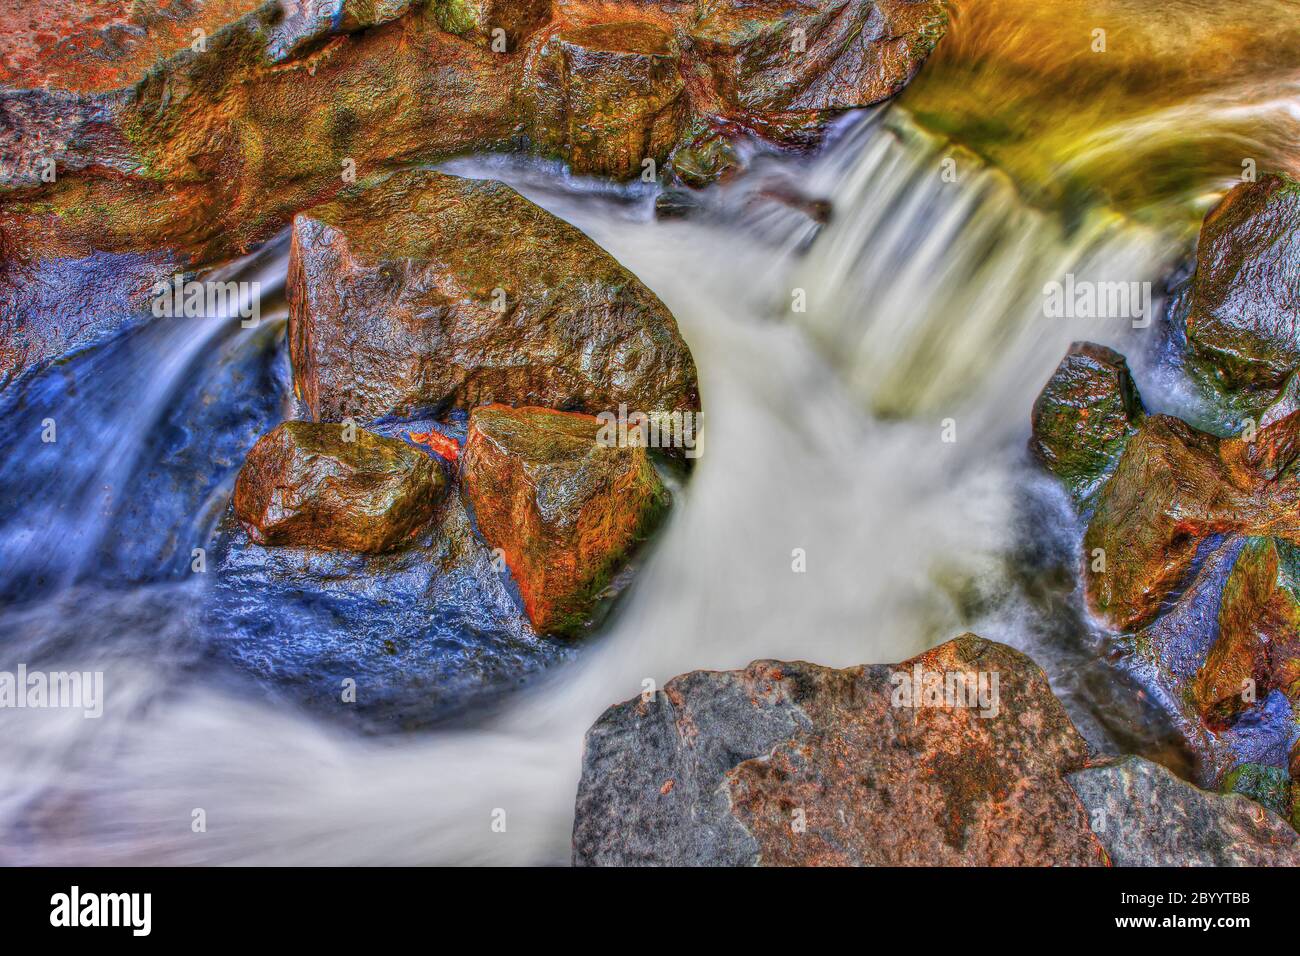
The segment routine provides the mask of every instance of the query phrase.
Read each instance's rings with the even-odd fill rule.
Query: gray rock
[[[1087,824],[1087,815],[1062,774],[1084,767],[1089,752],[1034,662],[1010,648],[967,634],[905,663],[838,670],[801,662],[759,661],[738,672],[697,671],[675,678],[650,700],[636,699],[610,708],[587,734],[573,840],[575,865],[1100,865],[1105,855]],[[935,701],[909,707],[897,691],[920,674],[998,675],[994,707]]]
[[[1300,835],[1276,814],[1239,794],[1217,794],[1198,789],[1159,765],[1138,757],[1126,757],[1112,764],[1089,768],[1069,775],[1067,779],[1089,811],[1093,829],[1103,843],[1113,864],[1119,866],[1219,866],[1300,865]]]

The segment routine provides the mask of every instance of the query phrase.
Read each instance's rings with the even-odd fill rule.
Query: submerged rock
[[[1123,355],[1094,343],[1074,343],[1033,405],[1031,451],[1042,464],[1065,483],[1078,502],[1088,497],[1113,471],[1124,448],[1144,413],[1141,400]]]
[[[613,706],[588,730],[577,800],[572,856],[577,865],[1099,865],[1105,860],[1084,808],[1062,776],[1084,767],[1089,753],[1036,664],[1010,648],[967,634],[902,664],[836,669],[800,662],[758,661],[742,671],[699,671],[673,678],[659,693]],[[914,680],[968,673],[973,691],[982,686],[992,694],[927,702],[922,688],[902,699]]]
[[[527,615],[538,632],[569,636],[582,628],[602,591],[633,548],[651,531],[668,504],[668,494],[642,447],[606,447],[596,440],[601,426],[594,417],[545,409],[489,405],[473,410],[463,456],[462,479],[478,528],[490,546],[500,549],[519,589]]]
[[[1238,184],[1206,218],[1200,233],[1191,300],[1186,319],[1186,338],[1192,353],[1210,366],[1217,381],[1229,389],[1257,386],[1276,387],[1300,365],[1300,297],[1296,278],[1300,271],[1300,184],[1286,175],[1265,175],[1255,182]]]
[[[454,404],[463,407],[492,402],[600,412],[626,404],[637,411],[699,409],[695,365],[670,312],[647,288],[582,233],[497,182],[466,180],[429,171],[396,174],[348,199],[319,206],[295,218],[289,271],[290,339],[296,390],[317,419],[368,418]]]
[[[1222,795],[1197,789],[1159,765],[1137,757],[1127,757],[1112,764],[1071,773],[1067,779],[1089,812],[1093,828],[1114,866],[1300,866],[1300,836],[1279,816],[1239,794]]]
[[[375,553],[391,550],[427,523],[447,485],[439,464],[409,444],[343,425],[287,421],[257,441],[238,476],[232,501],[234,512],[255,542],[265,545],[288,545]]]

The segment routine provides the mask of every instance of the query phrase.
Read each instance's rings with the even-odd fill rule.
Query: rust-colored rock
[[[645,159],[662,165],[679,137],[688,112],[678,46],[671,33],[650,22],[630,21],[582,26],[559,26],[533,45],[525,73],[524,97],[529,135],[544,151],[560,157],[573,167],[623,180],[641,173]]]
[[[445,30],[469,40],[478,45],[500,53],[513,52],[532,34],[551,20],[552,0],[438,0],[435,5],[440,26]]]
[[[387,551],[402,543],[431,518],[447,482],[436,462],[409,444],[348,426],[287,421],[257,441],[239,474],[233,496],[233,512],[258,544],[314,547],[372,553]]]
[[[1201,543],[1212,534],[1229,532],[1276,535],[1300,541],[1300,484],[1283,474],[1272,480],[1267,475],[1276,473],[1276,456],[1266,449],[1290,446],[1292,439],[1283,436],[1298,424],[1294,415],[1266,427],[1251,441],[1220,438],[1198,431],[1171,416],[1153,415],[1144,419],[1135,436],[1129,440],[1114,474],[1102,489],[1084,540],[1087,597],[1092,608],[1116,629],[1129,630],[1151,621],[1169,592],[1186,576]]]
[[[667,506],[669,496],[641,447],[608,447],[597,440],[601,424],[592,416],[541,409],[489,405],[473,410],[463,455],[462,478],[479,530],[490,546],[501,549],[520,592],[528,616],[537,632],[569,636],[582,628],[606,584],[641,539],[651,530]]]
[[[940,0],[832,0],[755,8],[747,4],[557,3],[554,23],[544,0],[437,0],[433,2],[342,0],[189,0],[182,4],[147,0],[107,13],[72,0],[40,0],[33,27],[8,36],[0,51],[0,226],[8,249],[29,258],[169,248],[199,264],[225,258],[275,234],[300,210],[337,195],[349,182],[474,151],[520,149],[566,159],[577,171],[625,178],[642,173],[642,159],[665,161],[679,141],[708,126],[810,142],[836,111],[877,102],[896,91],[924,60],[947,21]],[[806,53],[785,52],[796,28],[807,32]],[[493,50],[493,30],[505,31],[506,52]]]
[[[498,182],[466,180],[428,171],[399,173],[347,200],[316,207],[295,219],[287,290],[290,306],[289,333],[296,391],[318,419],[367,418],[453,404],[465,407],[494,402],[600,412],[620,407],[646,411],[696,410],[699,406],[694,363],[669,311],[646,287],[583,234]]]
[[[353,177],[359,181],[418,159],[436,160],[469,151],[506,148],[515,136],[512,100],[520,58],[491,52],[444,31],[438,23],[438,4],[347,4],[357,15],[320,19],[321,3],[286,20],[273,0],[208,33],[202,49],[156,45],[147,32],[141,43],[153,65],[115,87],[72,93],[80,73],[55,78],[66,86],[0,92],[0,165],[8,171],[0,224],[12,249],[26,256],[83,255],[92,250],[173,248],[200,262],[224,258],[280,231],[296,212],[340,192]],[[56,181],[43,181],[44,161],[55,162]]]
[[[1294,703],[1300,702],[1300,551],[1294,544],[1274,538],[1250,538],[1240,552],[1226,581],[1219,611],[1219,634],[1192,686],[1193,697],[1203,718],[1212,726],[1223,726],[1272,689],[1279,689]]]
[[[697,671],[674,678],[648,702],[638,698],[610,708],[587,733],[573,838],[575,865],[1098,865],[1107,862],[1082,804],[1062,776],[1085,767],[1089,752],[1037,666],[1014,649],[967,634],[902,664],[836,669],[800,662],[759,661],[738,672]],[[919,672],[921,682],[969,674],[972,695],[904,698]]]

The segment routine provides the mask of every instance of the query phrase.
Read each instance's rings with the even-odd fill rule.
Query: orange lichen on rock
[[[427,446],[436,454],[449,461],[455,461],[459,458],[460,447],[455,438],[431,430],[424,433],[408,432],[408,437],[413,443]]]

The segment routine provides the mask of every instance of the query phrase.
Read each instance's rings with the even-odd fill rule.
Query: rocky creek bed
[[[113,652],[79,647],[80,622],[109,621],[167,690],[131,698],[135,713],[215,671],[221,691],[324,718],[349,742],[472,727],[528,685],[547,689],[601,640],[699,476],[699,422],[712,414],[708,375],[672,308],[596,239],[504,182],[458,174],[457,161],[489,152],[551,164],[530,167],[658,218],[773,231],[798,257],[842,214],[834,201],[771,169],[816,154],[843,129],[845,114],[898,95],[942,42],[951,12],[936,0],[818,0],[810,3],[217,0],[135,4],[127,12],[42,0],[7,36],[0,63],[0,434],[6,452],[0,524],[5,659],[66,662]],[[574,865],[1297,865],[1300,839],[1300,182],[1268,169],[1231,189],[1206,216],[1192,257],[1168,276],[1170,292],[1141,366],[1186,383],[1185,417],[1153,412],[1122,352],[1084,340],[1071,346],[1032,407],[1028,460],[1054,483],[1080,529],[1060,591],[1105,639],[1087,666],[1130,695],[1116,725],[1158,712],[1188,759],[1161,766],[1156,742],[1136,753],[1076,722],[1079,703],[1020,648],[912,621],[904,642],[931,648],[898,664],[758,660],[741,669],[688,670],[603,713],[559,722],[574,753],[585,730],[570,849]],[[115,817],[83,794],[62,820],[60,782],[26,780],[15,758],[6,828],[29,861]],[[165,839],[127,852],[127,859],[174,858]],[[774,291],[758,271],[746,281],[758,299]],[[160,289],[176,294],[177,314],[159,314]],[[801,556],[783,543],[779,563],[798,573]],[[595,689],[603,703],[625,694],[625,682]],[[65,743],[32,730],[31,752]],[[1016,519],[1047,538],[1024,501]],[[797,438],[768,454],[800,456]]]

